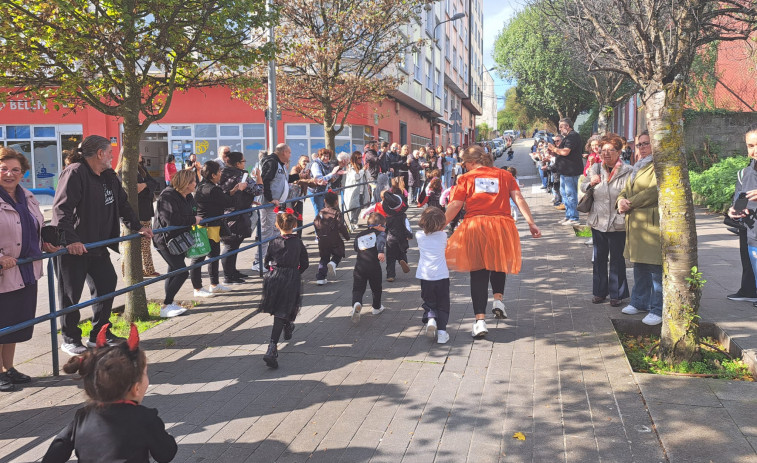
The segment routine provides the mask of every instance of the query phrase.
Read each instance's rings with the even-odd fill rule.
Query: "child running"
[[[450,312],[450,288],[449,271],[446,264],[445,251],[448,236],[444,230],[446,221],[444,212],[434,206],[425,209],[420,218],[419,225],[423,229],[415,234],[420,254],[416,276],[420,281],[424,312],[423,322],[426,326],[426,335],[430,338],[436,338],[438,344],[443,344],[449,341],[449,335],[446,330]]]
[[[316,275],[317,285],[323,285],[327,283],[327,272],[334,280],[336,276],[336,268],[345,255],[345,249],[344,240],[350,239],[350,234],[342,218],[342,214],[339,209],[338,202],[339,196],[330,190],[324,196],[325,207],[320,210],[314,221],[314,225],[318,239],[318,245],[320,260]]]
[[[151,457],[159,463],[170,462],[177,453],[177,445],[174,438],[166,432],[164,423],[158,416],[157,410],[148,408],[141,405],[149,383],[145,353],[139,347],[139,339],[136,326],[132,324],[129,339],[114,346],[108,346],[106,336],[110,324],[105,324],[96,338],[96,347],[70,359],[62,369],[70,374],[78,372],[90,403],[77,411],[74,420],[54,439],[42,460],[43,463],[62,463],[68,461],[73,451],[79,461],[96,462],[149,462]]]
[[[427,194],[423,201],[418,204],[418,208],[428,204],[428,206],[437,208],[444,211],[444,209],[440,202],[443,190],[442,189],[442,182],[440,178],[435,178],[431,180],[427,189]]]
[[[382,207],[386,215],[386,273],[388,282],[393,282],[396,277],[396,272],[395,263],[398,262],[404,273],[408,273],[410,268],[407,262],[407,251],[409,247],[408,241],[413,237],[409,222],[405,212],[408,207],[406,202],[398,195],[387,192],[383,196]]]
[[[278,360],[277,345],[283,330],[285,340],[291,340],[295,327],[294,322],[300,308],[302,296],[301,285],[301,275],[309,266],[307,250],[301,240],[293,231],[297,224],[297,218],[294,214],[294,210],[288,208],[281,212],[277,206],[276,227],[282,234],[270,242],[263,262],[265,267],[271,270],[264,276],[262,298],[259,311],[273,315],[274,319],[270,341],[267,351],[263,358],[267,366],[271,368],[278,368]]]
[[[385,261],[386,236],[385,231],[386,218],[379,213],[373,212],[367,218],[368,229],[360,233],[355,237],[354,248],[357,253],[353,279],[352,307],[351,318],[353,323],[359,323],[362,307],[362,301],[366,288],[366,283],[370,284],[373,298],[372,309],[373,316],[383,312],[386,308],[381,304],[382,286],[382,272],[380,263]]]

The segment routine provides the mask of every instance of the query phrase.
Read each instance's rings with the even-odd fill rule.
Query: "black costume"
[[[107,463],[117,462],[124,463],[148,463],[151,457],[159,463],[170,462],[177,453],[177,445],[174,438],[166,432],[164,423],[158,416],[157,410],[144,407],[131,401],[121,401],[115,403],[102,405],[92,404],[78,410],[73,421],[54,439],[42,460],[43,463],[62,463],[68,461],[73,450],[80,463],[100,462]]]
[[[382,207],[387,215],[386,224],[386,270],[387,278],[394,278],[396,274],[395,264],[398,260],[407,262],[407,251],[409,247],[408,240],[413,237],[405,211],[409,208],[399,195],[386,193],[383,200]]]
[[[299,311],[301,303],[301,275],[309,266],[307,251],[301,240],[294,234],[280,236],[271,241],[263,261],[264,267],[272,270],[265,275],[263,285],[263,293],[259,311],[267,313],[291,322],[294,320]]]
[[[362,304],[362,300],[366,287],[366,283],[369,283],[373,296],[373,301],[372,305],[374,309],[381,309],[382,280],[381,267],[378,255],[385,252],[386,242],[386,234],[370,227],[356,236],[354,242],[354,249],[356,253],[356,263],[354,271],[353,284],[353,296],[352,303],[353,305],[358,302]]]
[[[327,264],[331,261],[338,265],[345,255],[345,249],[344,240],[350,239],[350,234],[342,218],[342,213],[338,210],[327,206],[320,210],[318,215],[314,221],[314,225],[318,239],[319,256],[320,258],[316,279],[321,280],[325,279],[327,275]]]

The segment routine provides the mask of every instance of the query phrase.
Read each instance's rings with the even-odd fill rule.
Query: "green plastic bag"
[[[195,243],[192,247],[187,250],[186,256],[190,258],[202,257],[208,255],[211,251],[208,237],[207,228],[200,226],[193,226],[191,232],[192,236],[194,237]]]

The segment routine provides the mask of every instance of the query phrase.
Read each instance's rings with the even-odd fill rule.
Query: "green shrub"
[[[701,173],[691,172],[690,177],[691,186],[695,202],[698,204],[707,206],[710,210],[722,212],[728,209],[732,202],[738,171],[747,166],[749,162],[749,158],[743,156],[726,158],[715,164],[713,166]]]

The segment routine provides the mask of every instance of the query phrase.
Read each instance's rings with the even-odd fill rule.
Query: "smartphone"
[[[249,174],[246,172],[245,172],[240,183],[247,183],[247,181]]]
[[[741,212],[745,209],[747,209],[748,203],[749,202],[744,191],[740,193],[733,206],[735,211],[740,213]]]

